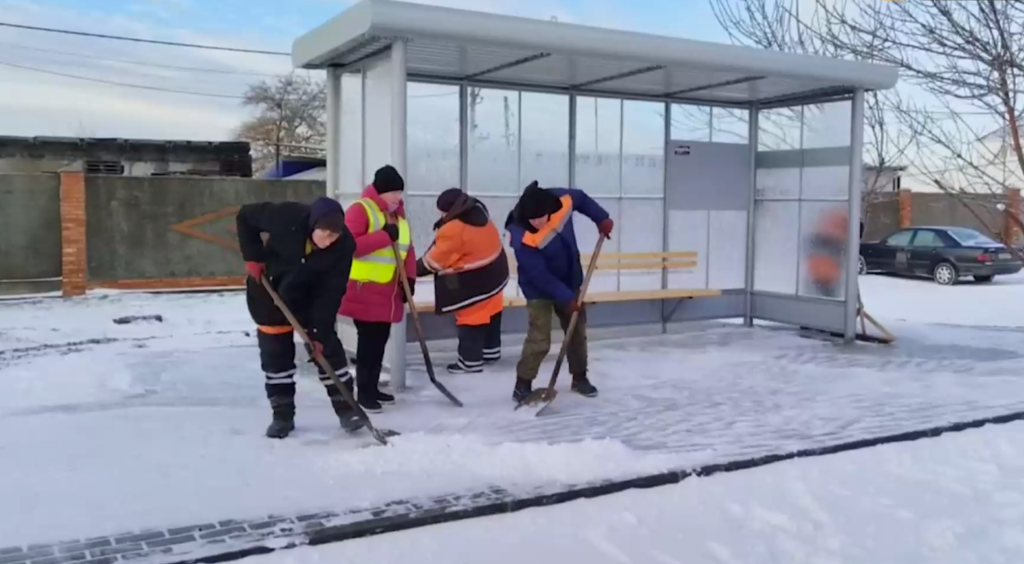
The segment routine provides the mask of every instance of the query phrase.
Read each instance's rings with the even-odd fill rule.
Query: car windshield
[[[980,246],[999,245],[996,241],[977,231],[965,228],[951,228],[947,232],[956,239],[961,245],[968,246]]]

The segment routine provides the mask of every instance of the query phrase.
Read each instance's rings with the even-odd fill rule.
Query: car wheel
[[[975,275],[974,278],[977,282],[983,283],[987,283],[993,281],[994,277],[994,275]]]
[[[958,276],[955,266],[947,262],[943,262],[936,265],[933,270],[933,280],[940,285],[952,285],[956,283]]]
[[[864,275],[868,272],[865,259],[862,254],[858,258],[858,275]]]

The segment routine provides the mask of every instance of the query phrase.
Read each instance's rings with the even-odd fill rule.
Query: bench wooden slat
[[[698,253],[694,251],[679,251],[677,252],[622,253],[607,253],[600,256],[598,262],[597,269],[606,271],[617,270],[660,270],[687,269],[696,268]],[[515,271],[518,266],[513,254],[507,254],[510,271]],[[581,255],[581,265],[585,267],[589,264],[590,254]],[[419,278],[424,279],[432,278],[432,274]],[[693,259],[691,260],[669,260],[671,259]]]
[[[721,296],[721,290],[703,289],[659,289],[654,290],[620,291],[596,292],[590,294],[585,298],[585,303],[608,303],[630,301],[665,299],[682,299]],[[520,307],[526,305],[526,299],[520,296],[505,299],[504,307]],[[426,313],[433,312],[435,306],[431,303],[416,303],[417,312]]]

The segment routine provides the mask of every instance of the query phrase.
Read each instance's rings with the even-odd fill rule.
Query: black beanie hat
[[[387,192],[400,191],[404,191],[404,180],[397,170],[392,165],[385,165],[377,170],[374,176],[373,185],[378,194],[382,194]]]
[[[320,196],[310,205],[310,216],[309,221],[311,229],[323,229],[339,234],[343,232],[345,224],[344,212],[340,203],[331,198]]]
[[[464,192],[458,188],[449,188],[441,193],[438,197],[436,204],[439,211],[446,213],[450,211],[464,194]]]
[[[525,220],[535,219],[547,216],[558,212],[562,207],[562,203],[557,196],[545,189],[539,187],[536,180],[526,187],[517,205],[517,213],[520,219]]]

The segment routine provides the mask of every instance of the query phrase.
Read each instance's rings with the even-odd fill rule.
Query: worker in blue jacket
[[[517,380],[512,397],[519,403],[532,391],[532,384],[551,345],[552,314],[558,317],[562,330],[566,331],[572,314],[579,309],[579,317],[567,351],[568,364],[573,379],[571,389],[587,398],[597,396],[597,390],[587,378],[587,348],[585,311],[577,299],[584,277],[580,254],[573,227],[572,214],[576,210],[595,222],[601,235],[609,239],[614,225],[606,210],[584,192],[577,189],[541,188],[535,180],[527,187],[505,222],[518,265],[518,283],[527,301],[528,331],[517,367]]]

